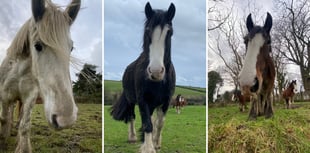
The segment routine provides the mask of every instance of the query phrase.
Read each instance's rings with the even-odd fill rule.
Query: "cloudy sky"
[[[216,5],[219,10],[226,10],[222,12],[230,11],[228,10],[232,7],[230,6],[234,6],[233,12],[233,16],[237,16],[237,18],[236,19],[241,21],[245,24],[247,15],[250,13],[254,14],[254,16],[252,15],[255,24],[259,25],[263,25],[264,22],[266,17],[266,12],[268,12],[275,17],[277,12],[280,10],[275,10],[274,4],[272,1],[268,0],[258,0],[254,1],[250,0],[245,1],[243,0],[235,0],[227,2],[219,3]],[[209,70],[207,71],[213,70],[217,70],[218,66],[223,66],[224,64],[220,58],[212,51],[209,48],[208,55],[208,66]],[[288,79],[291,80],[295,79],[300,80],[298,67],[294,65],[288,65],[287,68],[290,73],[288,75]],[[208,33],[208,36],[209,44],[213,45],[217,45],[215,41],[217,37],[216,33],[217,32],[213,31]],[[226,81],[221,91],[222,92],[234,89],[233,85],[229,84],[226,79]],[[210,6],[212,5],[213,6],[215,4],[210,4]],[[241,45],[245,45],[243,43],[243,41]],[[228,52],[226,55],[230,55]],[[221,46],[224,48],[226,47]]]
[[[76,79],[74,74],[79,72],[83,65],[83,63],[88,63],[93,64],[99,66],[98,71],[101,72],[102,66],[102,19],[102,5],[101,0],[82,0],[81,9],[74,23],[71,28],[71,36],[74,43],[75,50],[72,52],[72,56],[78,59],[79,66],[71,69],[71,75],[73,80]],[[0,18],[0,61],[2,61],[6,55],[6,51],[14,37],[19,29],[31,16],[31,1],[27,0],[13,0],[9,1],[1,1]],[[54,0],[52,1],[60,6],[65,6],[69,4],[72,0]]]
[[[172,1],[176,7],[176,14],[173,21],[174,33],[172,40],[172,60],[176,69],[177,79],[177,85],[184,85],[206,87],[206,7],[205,0],[197,0],[193,1],[177,0],[168,1],[156,0],[152,0],[150,3],[153,9],[162,9],[167,10]],[[144,8],[147,1],[145,0],[108,0],[104,2],[104,79],[115,80],[121,80],[125,68],[140,55],[142,48],[143,25],[145,19]]]

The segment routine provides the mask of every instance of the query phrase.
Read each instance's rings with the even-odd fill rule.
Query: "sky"
[[[266,14],[268,11],[271,15],[276,13],[276,12],[280,10],[275,10],[273,2],[269,0],[259,0],[253,1],[249,0],[248,1],[240,0],[236,0],[227,2],[221,3],[216,5],[220,10],[223,9],[231,8],[232,4],[234,7],[233,12],[234,16],[238,16],[237,20],[243,21],[245,22],[246,18],[249,13],[255,14],[257,16],[252,17],[254,21],[254,24],[261,25],[265,22]],[[224,64],[220,58],[212,51],[209,48],[208,55],[208,71],[215,70],[220,66],[223,66]],[[290,72],[287,79],[290,80],[297,79],[299,83],[298,82],[298,87],[301,83],[301,79],[298,74],[299,74],[299,70],[298,66],[292,65],[287,65],[287,71]],[[221,90],[220,93],[234,89],[233,85],[228,83],[225,79],[224,84],[224,85]],[[209,44],[214,45],[215,45],[214,39],[217,37],[215,33],[213,33],[214,31],[208,33],[208,38]],[[254,9],[253,4],[249,5],[249,1],[253,3],[255,7],[261,9],[259,10]],[[247,6],[250,6],[250,10],[249,7]],[[242,45],[244,45],[243,42]],[[212,43],[213,40],[213,44]]]
[[[167,10],[171,2],[173,2],[176,8],[176,13],[173,22],[174,33],[172,37],[172,59],[176,72],[176,84],[181,85],[201,87],[206,87],[206,0],[200,0],[191,1],[179,0],[166,1],[158,0],[152,0],[150,3],[153,9],[162,9]],[[111,80],[121,80],[126,67],[138,57],[142,51],[142,42],[144,22],[145,20],[144,8],[147,1],[145,0],[106,0],[104,3],[104,79]]]
[[[78,66],[71,66],[70,71],[72,81],[77,79],[74,73],[78,73],[83,66],[84,62],[98,66],[97,71],[102,73],[102,5],[101,0],[82,0],[81,9],[75,21],[71,27],[71,38],[74,43],[74,49],[71,55],[78,60]],[[31,7],[31,1],[27,0],[13,0],[9,1],[1,1],[0,18],[0,61],[1,63],[6,54],[6,51],[16,34],[22,25],[30,18],[32,14]],[[53,2],[59,6],[66,6],[70,4],[71,0],[53,0]]]

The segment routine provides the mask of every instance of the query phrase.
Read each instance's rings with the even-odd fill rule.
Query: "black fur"
[[[112,107],[111,115],[114,119],[123,121],[126,123],[131,120],[135,118],[134,108],[135,104],[138,104],[142,121],[142,126],[141,130],[143,134],[145,132],[149,133],[153,131],[153,126],[151,120],[151,116],[156,108],[161,108],[165,114],[166,113],[175,88],[175,72],[174,67],[171,61],[171,37],[173,33],[172,24],[172,20],[174,16],[175,8],[172,2],[168,10],[169,11],[157,10],[153,10],[148,2],[145,7],[145,12],[147,20],[145,22],[143,41],[143,51],[138,58],[127,67],[123,76],[123,92],[118,102],[115,103]],[[167,34],[165,42],[165,52],[164,56],[165,76],[162,81],[153,81],[148,78],[147,71],[147,67],[149,63],[149,46],[151,43],[152,39],[151,39],[154,28],[159,25],[162,27],[168,24],[170,28]]]

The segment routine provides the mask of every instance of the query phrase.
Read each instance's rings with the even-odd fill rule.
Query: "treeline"
[[[75,101],[78,103],[92,103],[101,104],[102,102],[102,74],[97,72],[96,71],[97,66],[89,64],[85,64],[80,72],[75,75],[78,77],[78,81],[73,82],[73,90]]]

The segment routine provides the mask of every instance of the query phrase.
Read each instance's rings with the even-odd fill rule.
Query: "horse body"
[[[285,99],[286,103],[287,109],[290,109],[291,108],[291,104],[292,104],[294,100],[294,96],[296,92],[297,94],[297,85],[296,80],[293,80],[289,85],[286,90],[283,91],[282,96]]]
[[[182,96],[179,94],[175,99],[173,104],[173,108],[176,107],[176,111],[179,115],[181,112],[181,108],[185,106],[187,103],[186,99]]]
[[[28,20],[21,28],[16,35],[13,41],[8,49],[7,54],[0,67],[0,91],[1,97],[0,102],[2,109],[1,116],[0,145],[4,145],[6,140],[10,136],[10,132],[12,125],[13,115],[13,105],[18,101],[23,103],[22,109],[23,109],[18,131],[18,140],[15,152],[31,152],[30,137],[30,127],[31,129],[30,117],[31,111],[38,97],[42,97],[44,103],[45,115],[49,124],[56,129],[61,129],[71,126],[77,119],[77,110],[73,97],[69,68],[70,54],[72,46],[72,41],[70,37],[70,26],[76,17],[80,7],[80,0],[74,0],[66,10],[62,11],[56,6],[49,1],[39,0],[32,0],[32,13],[33,17]]]
[[[249,116],[249,120],[256,119],[257,116],[264,115],[267,119],[273,116],[272,100],[271,95],[274,86],[275,74],[275,68],[272,59],[270,55],[271,49],[271,45],[270,32],[272,25],[272,19],[271,15],[267,12],[267,17],[265,23],[263,27],[258,26],[254,26],[251,16],[251,13],[247,18],[247,28],[249,32],[245,38],[245,42],[247,51],[243,67],[239,75],[239,80],[243,95],[247,95],[252,96],[252,104]]]
[[[171,61],[171,38],[173,30],[172,27],[172,22],[175,12],[175,8],[172,3],[167,11],[157,10],[152,9],[148,2],[145,7],[145,14],[147,18],[146,23],[145,21],[143,51],[137,59],[127,67],[123,76],[123,92],[120,98],[112,107],[111,115],[115,118],[113,119],[125,121],[125,123],[130,122],[129,127],[128,142],[135,142],[137,139],[134,125],[135,115],[134,110],[136,102],[138,104],[142,121],[142,138],[144,142],[140,149],[142,153],[156,152],[155,149],[159,149],[161,145],[161,132],[164,122],[164,116],[166,113],[172,96],[174,92],[175,84],[175,73],[173,65]],[[152,115],[155,109],[157,109],[157,118],[151,118]]]
[[[239,108],[240,112],[244,112],[247,107],[246,104],[246,102],[251,100],[251,97],[248,95],[244,96],[241,92],[240,90],[235,90],[232,97],[232,101],[234,101],[238,100],[239,104]]]

